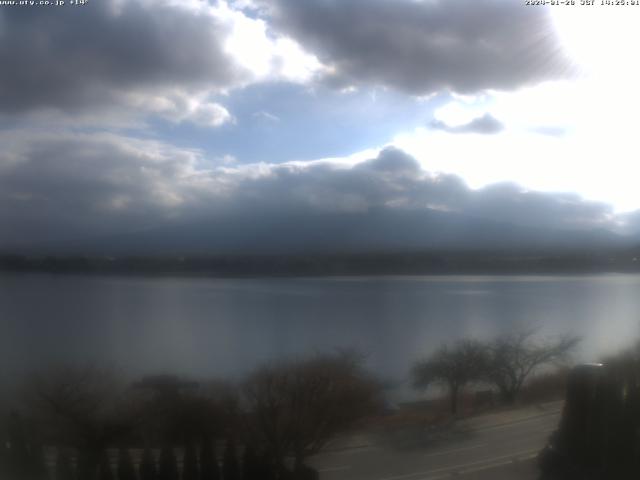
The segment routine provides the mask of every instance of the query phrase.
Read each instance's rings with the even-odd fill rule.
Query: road
[[[561,402],[542,408],[516,411],[479,417],[458,423],[445,438],[434,441],[399,446],[397,441],[388,442],[378,437],[359,447],[325,452],[313,458],[310,463],[319,470],[321,480],[436,480],[452,478],[468,480],[533,480],[537,478],[535,457],[547,441],[550,433],[556,428],[560,416]]]

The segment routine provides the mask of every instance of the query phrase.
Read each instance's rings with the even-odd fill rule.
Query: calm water
[[[466,336],[488,338],[522,323],[538,325],[548,337],[568,331],[585,337],[578,356],[586,360],[633,342],[638,336],[640,321],[640,275],[556,276],[493,276],[243,279],[159,278],[33,275],[0,275],[0,374],[14,377],[17,370],[39,368],[53,362],[67,361],[117,365],[135,374],[160,370],[204,376],[231,376],[241,374],[268,359],[342,347],[355,347],[369,355],[369,366],[387,378],[404,379],[411,363],[443,342]]]

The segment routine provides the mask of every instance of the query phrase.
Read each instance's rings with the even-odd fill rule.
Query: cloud
[[[8,8],[0,10],[0,116],[14,116],[28,113],[54,111],[58,114],[107,116],[125,123],[128,118],[154,115],[173,122],[190,122],[200,126],[216,127],[230,121],[232,116],[215,98],[232,89],[268,79],[304,81],[319,64],[292,40],[268,35],[263,20],[249,17],[221,2],[214,4],[193,0],[178,2],[171,0],[102,0],[78,9],[65,9],[65,13],[39,8]]]
[[[435,119],[431,124],[431,128],[438,130],[442,130],[451,133],[467,133],[490,134],[496,134],[504,130],[504,125],[489,113],[485,113],[483,116],[475,118],[469,122],[469,123],[457,126],[450,126],[439,120]]]
[[[618,230],[624,233],[637,236],[640,235],[640,209],[625,213],[619,215],[617,219],[619,224]]]
[[[142,228],[147,225],[154,225],[177,214],[190,202],[189,193],[192,188],[184,189],[184,183],[193,173],[197,157],[196,152],[175,149],[154,141],[143,141],[106,134],[49,134],[7,131],[2,133],[2,142],[11,149],[0,153],[0,220],[6,226],[0,238],[2,243],[63,239],[128,231],[137,224]]]
[[[39,9],[5,9],[1,12],[3,27],[0,37],[0,63],[4,66],[0,75],[0,108],[6,112],[37,108],[78,109],[120,100],[120,91],[150,90],[176,84],[197,88],[224,88],[242,80],[245,74],[225,53],[222,46],[229,27],[206,12],[178,6],[167,0],[157,2],[105,0],[91,3],[85,8],[68,10],[62,15]]]
[[[280,122],[280,118],[278,116],[263,110],[253,112],[252,117],[269,123],[276,122]]]
[[[209,101],[201,97],[188,95],[177,90],[172,92],[166,92],[160,95],[155,95],[148,93],[137,94],[132,92],[126,96],[126,101],[131,108],[145,110],[150,113],[173,123],[187,122],[202,127],[218,127],[226,123],[231,123],[235,120],[226,108],[218,103]]]
[[[393,231],[391,226],[380,225],[405,212],[450,212],[464,217],[496,222],[505,222],[544,229],[557,228],[587,229],[613,226],[615,220],[608,205],[584,200],[575,195],[531,192],[512,184],[499,184],[476,190],[471,189],[456,175],[425,172],[413,157],[395,148],[383,149],[377,156],[348,165],[335,162],[248,165],[209,163],[201,152],[176,148],[163,143],[108,134],[58,135],[20,131],[4,132],[0,139],[11,147],[0,153],[0,222],[5,226],[0,237],[0,246],[125,234],[183,221],[209,222],[218,218],[241,219],[248,224],[274,222],[271,228],[285,243],[295,236],[295,225],[290,232],[276,227],[283,218],[305,217],[321,231],[325,215],[361,214],[376,228]],[[383,220],[369,219],[371,211],[387,211]],[[407,236],[408,243],[412,241],[411,232],[395,232]],[[226,231],[218,231],[215,236],[224,239]]]
[[[563,137],[566,133],[566,129],[561,127],[551,126],[542,126],[540,127],[536,127],[532,128],[532,132],[538,133],[542,135],[546,135],[556,137]]]
[[[395,88],[417,95],[426,95],[447,89],[464,94],[489,89],[512,89],[546,79],[562,77],[569,73],[568,61],[555,33],[549,10],[545,8],[525,8],[521,3],[502,0],[421,1],[357,0],[346,1],[330,0],[277,0],[261,2],[267,16],[276,29],[290,35],[333,70],[325,80],[334,83],[341,88],[354,85],[369,84]]]
[[[506,182],[490,185],[478,190],[473,191],[470,202],[464,205],[465,212],[478,217],[495,219],[508,223],[546,228],[567,229],[584,229],[613,228],[613,209],[608,205],[600,202],[586,201],[576,194],[570,193],[546,193],[528,190],[521,187],[514,183]]]

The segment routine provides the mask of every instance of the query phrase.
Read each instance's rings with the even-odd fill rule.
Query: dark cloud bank
[[[58,9],[28,8],[3,8],[0,14],[0,111],[9,114],[49,109],[70,112],[120,107],[131,109],[147,108],[153,97],[175,94],[176,89],[185,94],[218,92],[247,84],[256,79],[224,51],[224,42],[229,33],[230,24],[189,2],[183,4],[162,0],[102,0],[81,8]],[[554,35],[547,8],[522,8],[521,3],[502,0],[418,1],[356,0],[271,0],[258,3],[273,36],[290,36],[319,58],[332,71],[323,79],[338,86],[373,85],[391,87],[420,96],[448,89],[460,92],[474,92],[486,89],[510,89],[567,74],[567,62]]]
[[[0,112],[12,114],[33,110],[50,109],[73,112],[121,104],[128,106],[127,94],[158,93],[177,87],[191,91],[212,90],[232,87],[248,77],[223,50],[223,40],[229,28],[209,15],[186,8],[173,6],[168,2],[99,0],[81,8],[4,8],[0,11]]]
[[[372,84],[396,88],[417,95],[424,95],[447,89],[459,92],[475,92],[486,89],[508,89],[570,74],[569,61],[561,50],[552,25],[548,8],[524,8],[521,2],[502,0],[462,0],[458,1],[428,0],[421,1],[409,0],[390,1],[384,0],[312,0],[302,2],[298,0],[265,0],[259,2],[277,29],[290,35],[334,69],[325,80],[341,85]]]
[[[398,149],[386,148],[377,157],[349,166],[325,163],[219,167],[207,165],[198,152],[183,151],[158,143],[129,140],[110,135],[60,136],[41,135],[16,140],[10,153],[0,152],[0,224],[5,226],[0,234],[2,250],[64,248],[87,253],[205,253],[363,250],[492,247],[512,247],[520,245],[567,245],[615,241],[616,235],[602,232],[615,228],[617,219],[608,205],[583,200],[576,195],[533,192],[508,183],[472,190],[456,175],[432,174],[422,169],[416,160]]]

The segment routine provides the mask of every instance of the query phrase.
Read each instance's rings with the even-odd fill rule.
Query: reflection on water
[[[38,368],[53,361],[86,361],[118,365],[134,374],[163,370],[202,376],[226,376],[240,374],[273,357],[294,355],[340,347],[354,347],[369,354],[369,366],[387,378],[404,379],[410,363],[442,342],[465,336],[488,338],[522,323],[539,325],[546,336],[567,332],[585,336],[579,354],[585,360],[632,342],[639,334],[640,275],[548,276],[461,276],[239,279],[105,277],[101,276],[0,275],[0,372],[9,377],[21,368]]]

